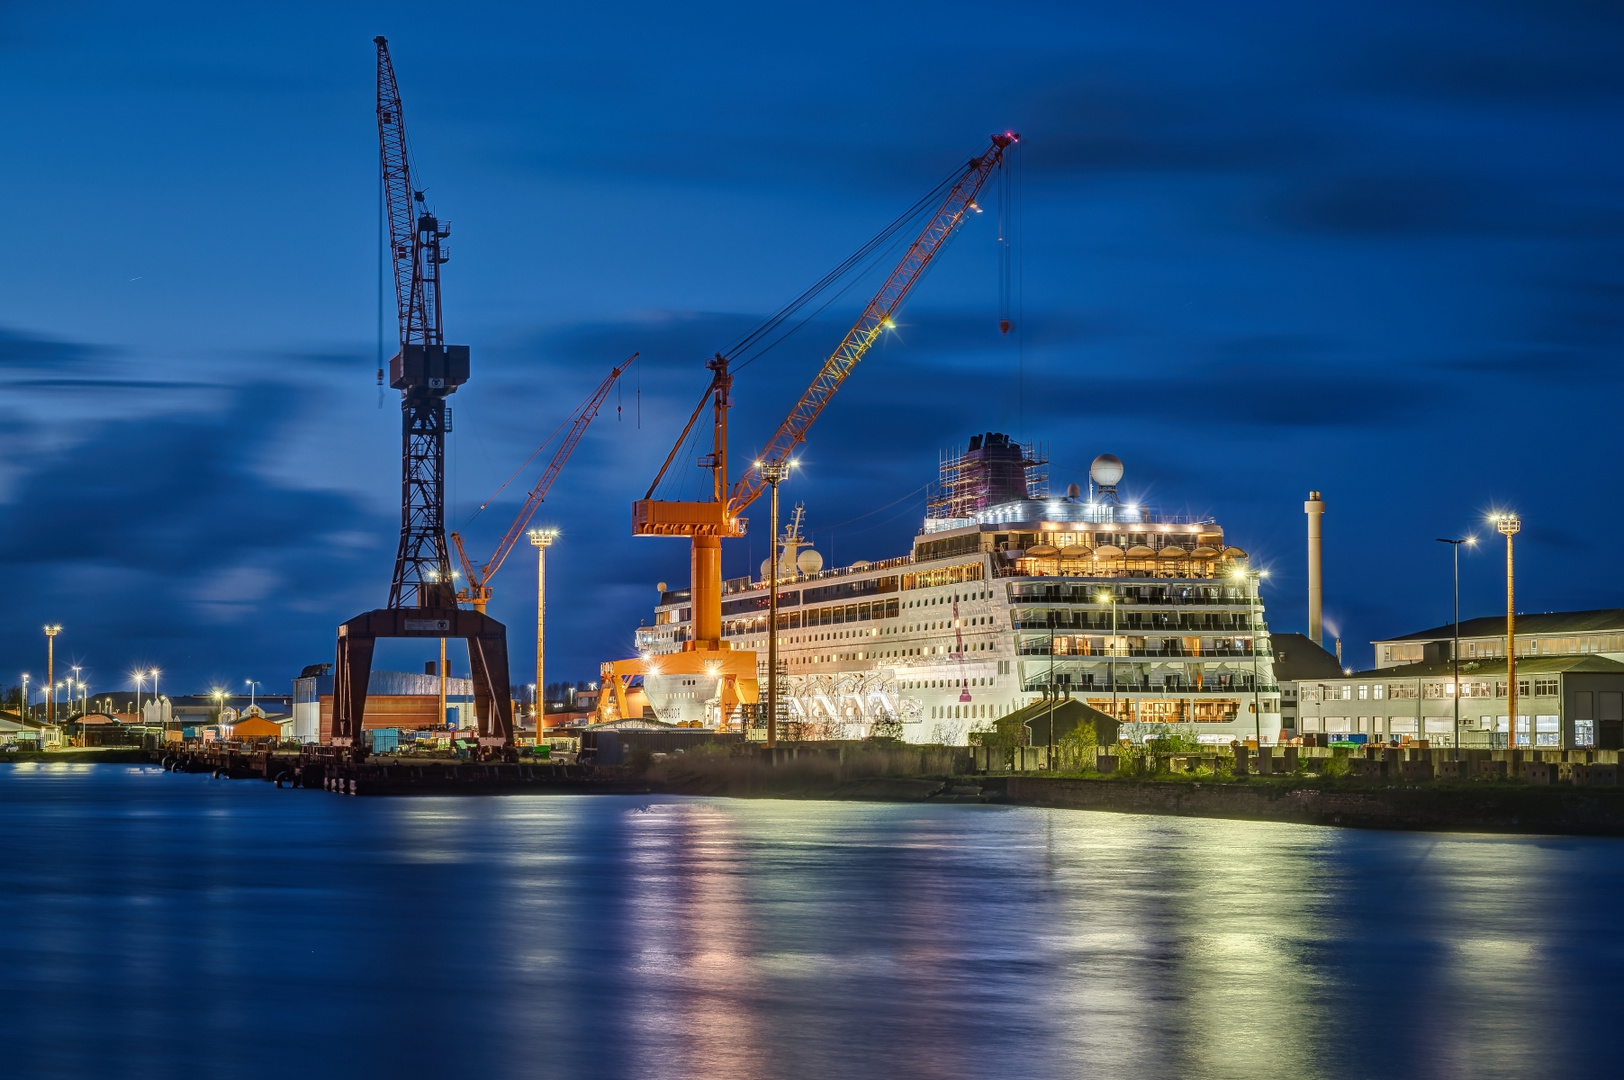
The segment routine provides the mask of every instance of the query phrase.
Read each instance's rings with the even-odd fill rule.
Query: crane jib
[[[938,209],[847,335],[825,363],[757,459],[764,464],[782,461],[806,438],[806,434],[837,389],[885,329],[927,267],[961,223],[991,172],[1001,165],[1005,150],[1019,140],[1017,134],[994,135],[992,148],[971,160]],[[740,476],[730,498],[729,513],[737,516],[767,488],[759,466],[753,465]]]

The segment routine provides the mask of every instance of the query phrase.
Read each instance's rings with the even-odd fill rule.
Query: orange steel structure
[[[1014,132],[991,136],[992,147],[966,164],[932,217],[768,442],[761,454],[729,489],[727,439],[730,385],[729,358],[719,353],[706,364],[712,375],[708,388],[643,499],[633,503],[633,534],[639,536],[687,536],[691,543],[691,589],[693,632],[682,654],[607,663],[601,669],[607,696],[623,711],[629,680],[640,674],[700,674],[721,679],[719,695],[725,717],[736,704],[754,704],[758,696],[755,653],[732,650],[721,638],[721,539],[745,536],[744,510],[767,489],[761,466],[783,462],[794,451],[840,386],[892,320],[919,279],[975,205],[976,195],[1019,138]],[[712,408],[712,451],[699,462],[713,473],[712,497],[702,502],[654,500],[653,494],[709,402]]]

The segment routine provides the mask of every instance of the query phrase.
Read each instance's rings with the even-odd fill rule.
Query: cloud
[[[298,417],[300,395],[317,391],[270,383],[237,388],[219,412],[87,423],[82,441],[36,457],[15,484],[6,515],[19,525],[0,533],[0,562],[21,579],[50,585],[26,590],[0,621],[0,649],[27,656],[35,624],[54,620],[68,627],[62,643],[90,663],[98,681],[112,682],[118,668],[140,653],[183,676],[199,663],[294,667],[301,657],[330,653],[332,626],[357,611],[381,603],[387,588],[394,520],[367,512],[360,500],[329,491],[306,490],[265,480],[260,459],[281,418]]]
[[[86,344],[29,336],[17,331],[0,328],[0,365],[22,368],[46,368],[56,370],[79,367],[103,360],[111,355],[110,350]]]

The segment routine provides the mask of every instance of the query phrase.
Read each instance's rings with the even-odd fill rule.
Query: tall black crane
[[[447,430],[445,399],[469,378],[469,348],[444,343],[440,270],[448,260],[449,223],[439,219],[412,183],[410,154],[399,91],[385,37],[374,38],[377,49],[377,111],[382,175],[400,330],[400,350],[389,362],[390,386],[401,391],[402,421],[402,476],[401,531],[388,608],[455,607],[451,564],[444,526],[444,440]]]
[[[439,219],[412,183],[410,152],[396,79],[385,37],[374,38],[377,51],[377,109],[382,174],[400,328],[400,349],[389,362],[390,385],[402,393],[401,533],[388,605],[350,619],[338,628],[332,722],[330,742],[357,757],[365,757],[364,718],[376,638],[467,639],[481,754],[512,757],[514,736],[505,626],[485,614],[458,609],[444,524],[444,439],[448,430],[446,398],[469,378],[469,347],[445,344],[441,308],[441,269],[448,259],[449,224]]]

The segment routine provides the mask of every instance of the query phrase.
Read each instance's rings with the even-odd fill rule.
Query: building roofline
[[[1517,612],[1516,630],[1519,636],[1525,635],[1606,631],[1624,632],[1624,608],[1565,612]],[[1460,637],[1504,636],[1505,618],[1504,614],[1464,619],[1460,624]],[[1403,642],[1451,640],[1455,634],[1454,623],[1398,636],[1371,640],[1373,645],[1392,644]]]
[[[1598,655],[1575,656],[1519,657],[1516,665],[1519,675],[1570,673],[1577,674],[1624,674],[1624,664]],[[1450,660],[1442,660],[1368,669],[1350,674],[1294,680],[1299,682],[1340,681],[1402,681],[1406,679],[1452,677],[1455,668]],[[1487,676],[1505,676],[1507,668],[1505,659],[1462,660],[1459,673],[1463,679]]]

